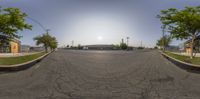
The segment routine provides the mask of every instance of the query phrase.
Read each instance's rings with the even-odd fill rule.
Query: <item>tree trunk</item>
[[[194,44],[195,36],[192,36],[192,39],[190,47],[191,48],[190,57],[192,60],[193,58],[193,50]]]
[[[45,45],[45,51],[47,54],[48,50],[47,47]]]
[[[163,52],[165,52],[165,46],[163,46]]]

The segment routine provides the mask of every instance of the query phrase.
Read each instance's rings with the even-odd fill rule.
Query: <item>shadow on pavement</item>
[[[169,58],[163,55],[164,57],[174,64],[178,67],[187,71],[187,72],[200,74],[200,67],[195,67],[189,66],[185,64],[180,63]]]

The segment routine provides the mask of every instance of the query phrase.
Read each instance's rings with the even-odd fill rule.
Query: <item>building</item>
[[[194,41],[194,51],[198,53],[200,53],[200,34],[199,37],[198,35]],[[186,53],[190,53],[191,51],[191,46],[190,48],[191,42],[193,40],[189,39],[191,40],[186,41],[184,45],[185,45],[185,49]]]
[[[110,45],[102,44],[98,44],[96,45],[89,45],[81,46],[81,49],[88,50],[121,50],[120,46],[118,45],[119,46],[111,44]],[[135,48],[130,46],[125,50],[132,50]]]
[[[19,53],[20,51],[20,44],[21,42],[20,41],[16,39],[8,40],[6,36],[0,35],[0,53]]]
[[[98,44],[100,45],[87,45],[83,46],[83,49],[96,50],[113,50],[115,46],[113,45],[104,45]]]
[[[29,51],[30,50],[32,52],[37,52],[44,51],[46,49],[43,47],[30,47]]]
[[[165,49],[165,50],[173,52],[181,52],[180,47],[175,45],[168,45],[170,46],[166,46]]]
[[[29,52],[30,50],[30,46],[28,45],[21,45],[21,52]]]

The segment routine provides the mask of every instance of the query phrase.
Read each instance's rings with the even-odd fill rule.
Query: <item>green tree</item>
[[[53,49],[57,48],[57,42],[56,38],[51,36],[47,33],[40,35],[34,38],[35,42],[36,40],[36,45],[43,45],[45,49],[46,52],[48,52],[48,48],[52,49],[50,50],[55,50]]]
[[[158,40],[157,41],[156,45],[160,47],[163,47],[163,51],[165,47],[169,46],[169,44],[170,44],[172,39],[171,38],[170,36],[164,35],[166,36],[162,37]]]
[[[51,40],[49,46],[50,44],[49,48],[50,47],[52,51],[56,49],[58,45],[58,43],[55,37],[51,37]]]
[[[120,48],[123,50],[127,49],[128,47],[126,43],[121,42],[120,44]]]
[[[181,39],[191,39],[191,43],[190,45],[191,49],[191,53],[190,57],[193,58],[193,53],[194,41],[196,37],[200,34],[200,6],[196,6],[198,7],[185,7],[185,8],[181,10],[177,10],[176,8],[171,8],[166,10],[162,10],[160,14],[158,17],[162,23],[166,28],[170,34],[171,34],[172,38]]]
[[[31,30],[32,28],[33,27],[25,22],[25,18],[27,17],[27,14],[20,11],[20,9],[16,8],[9,8],[1,9],[0,7],[0,35],[2,35],[6,36],[8,40],[10,40],[15,38],[19,38],[22,37],[18,35],[18,31],[24,31],[22,30],[27,29]]]

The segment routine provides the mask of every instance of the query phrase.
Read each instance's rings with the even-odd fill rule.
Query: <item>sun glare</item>
[[[97,36],[99,37],[96,39],[101,40],[103,39],[102,36]]]

